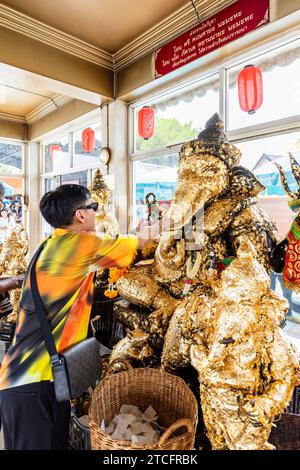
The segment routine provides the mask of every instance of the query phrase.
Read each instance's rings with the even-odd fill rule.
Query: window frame
[[[210,68],[194,74],[192,78],[184,79],[179,83],[168,86],[155,92],[145,94],[142,98],[132,101],[128,106],[128,169],[130,189],[129,194],[129,207],[133,208],[134,196],[133,171],[133,162],[140,160],[144,161],[152,157],[173,153],[180,152],[181,144],[170,145],[166,147],[157,149],[142,151],[135,151],[135,130],[134,126],[135,108],[155,102],[160,99],[192,85],[197,84],[213,75],[219,74],[219,115],[223,119],[226,133],[229,141],[234,144],[265,137],[270,137],[281,134],[296,132],[300,130],[300,114],[295,115],[233,130],[229,130],[229,99],[228,86],[230,69],[239,65],[246,61],[250,62],[260,56],[265,55],[283,46],[293,45],[294,42],[300,39],[299,28],[288,33],[250,48],[241,53],[237,53],[230,57],[226,58],[217,65]],[[133,230],[133,214],[129,214],[128,221],[129,225]]]
[[[7,177],[20,178],[22,185],[22,198],[23,202],[22,207],[22,223],[26,231],[28,230],[28,222],[27,213],[28,209],[25,196],[27,191],[28,184],[29,184],[27,180],[28,176],[26,163],[27,159],[28,151],[28,146],[26,142],[20,140],[1,137],[0,140],[1,142],[20,146],[22,149],[22,171],[19,173],[0,173],[0,179]]]
[[[102,125],[101,121],[102,117],[99,113],[99,108],[94,112],[92,112],[90,118],[83,117],[75,122],[59,128],[48,134],[44,138],[40,140],[40,153],[39,158],[41,167],[40,168],[40,191],[41,197],[46,191],[46,180],[50,179],[72,173],[77,173],[83,171],[87,171],[87,186],[89,187],[92,182],[93,171],[102,165],[99,158],[95,163],[89,163],[78,166],[73,166],[74,158],[73,135],[84,127],[88,127],[96,124],[100,124],[101,134],[102,134]],[[63,170],[49,172],[45,172],[45,146],[58,139],[66,137],[66,134],[68,136],[69,160],[69,167]],[[46,223],[41,216],[41,231],[43,237],[44,235],[44,228]],[[103,141],[103,134],[101,136],[101,144]]]

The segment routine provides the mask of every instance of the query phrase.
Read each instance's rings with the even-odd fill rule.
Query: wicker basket
[[[178,377],[156,369],[144,368],[138,368],[125,371],[106,377],[96,388],[93,394],[89,414],[89,419],[91,438],[91,446],[93,450],[144,450],[149,449],[182,450],[193,449],[198,413],[197,402],[194,395],[182,379]],[[129,404],[137,406],[144,411],[150,404],[157,412],[160,425],[167,428],[156,445],[137,445],[127,441],[115,440],[100,429],[100,424],[103,418],[108,424],[118,412],[122,404]]]
[[[295,414],[283,413],[281,417],[278,422],[274,423],[277,426],[273,428],[270,435],[269,442],[275,446],[277,450],[300,450],[300,415]]]

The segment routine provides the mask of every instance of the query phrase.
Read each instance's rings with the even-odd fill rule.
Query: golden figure
[[[240,150],[228,142],[227,137],[223,130],[224,124],[216,113],[207,123],[205,129],[199,134],[198,138],[183,145],[180,155],[177,184],[168,215],[172,222],[170,228],[162,233],[154,255],[154,262],[146,267],[136,267],[117,281],[117,287],[121,296],[133,304],[144,308],[144,316],[148,317],[148,322],[142,321],[141,326],[128,320],[136,317],[135,308],[130,305],[126,308],[115,306],[119,320],[126,324],[130,329],[141,328],[145,333],[151,333],[150,329],[155,330],[155,334],[150,334],[149,344],[163,344],[163,339],[170,320],[178,304],[178,300],[198,289],[208,288],[217,277],[216,265],[218,261],[229,256],[235,256],[239,245],[247,238],[254,244],[258,260],[269,270],[269,246],[277,242],[277,235],[275,227],[260,207],[256,195],[265,188],[250,171],[240,166]],[[164,306],[156,306],[156,299],[164,294]],[[155,249],[155,243],[149,243],[150,249]],[[151,251],[146,249],[147,256],[151,256]]]
[[[29,242],[27,232],[22,224],[18,224],[12,231],[4,243],[0,255],[0,276],[16,276],[25,273],[28,267],[27,256],[29,248]],[[11,302],[13,306],[13,312],[7,317],[7,321],[13,323],[17,320],[18,306],[21,293],[21,289],[14,289],[11,293]]]
[[[300,370],[299,359],[295,350],[282,330],[279,326],[286,312],[287,302],[270,290],[268,273],[257,260],[253,245],[245,240],[239,248],[237,257],[222,274],[220,280],[215,287],[210,308],[202,308],[190,313],[186,304],[186,315],[199,316],[196,321],[189,321],[194,329],[190,355],[192,363],[199,375],[202,409],[207,432],[213,449],[248,450],[262,450],[272,448],[268,440],[274,418],[284,411],[290,400],[295,386],[300,384]],[[191,331],[187,334],[188,321],[182,331],[183,335],[191,337]],[[208,326],[203,328],[204,322]]]
[[[151,264],[134,267],[117,281],[117,287],[124,300],[115,304],[115,315],[130,332],[113,350],[112,358],[123,357],[136,360],[143,364],[150,360],[152,350],[156,356],[161,355],[161,365],[164,370],[175,371],[191,363],[199,373],[202,412],[213,449],[270,449],[268,439],[275,416],[283,412],[290,400],[295,386],[300,383],[299,359],[280,327],[288,307],[287,302],[269,289],[270,252],[277,242],[276,228],[260,207],[256,197],[264,188],[251,172],[239,165],[240,151],[226,140],[221,119],[214,114],[196,140],[183,144],[180,156],[177,184],[168,215],[172,222],[170,228],[162,233]],[[222,265],[229,266],[219,275]]]
[[[97,169],[91,186],[90,187],[91,196],[92,200],[99,203],[99,206],[96,217],[96,233],[100,236],[107,234],[112,236],[116,236],[119,230],[118,223],[116,219],[113,215],[108,213],[109,196],[110,192],[109,189],[105,183],[102,175],[99,169]]]

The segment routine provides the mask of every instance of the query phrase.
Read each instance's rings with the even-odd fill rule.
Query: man
[[[36,266],[38,288],[48,315],[50,326],[59,352],[85,339],[87,335],[94,288],[93,281],[94,273],[98,268],[119,267],[126,267],[132,262],[138,243],[137,237],[98,238],[94,233],[97,204],[90,199],[90,192],[83,186],[67,184],[47,193],[40,200],[40,211],[47,222],[55,229],[38,258]],[[31,262],[25,276],[19,308],[19,316],[13,341],[3,361],[0,373],[0,412],[6,449],[67,449],[70,402],[57,402],[54,391],[49,355],[45,347],[34,305],[30,288],[30,276]]]

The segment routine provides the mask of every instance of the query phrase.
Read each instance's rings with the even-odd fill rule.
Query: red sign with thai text
[[[158,78],[171,72],[211,52],[261,26],[269,22],[269,0],[238,0],[238,1],[211,17],[207,19],[172,41],[165,45],[155,52],[155,78]]]

